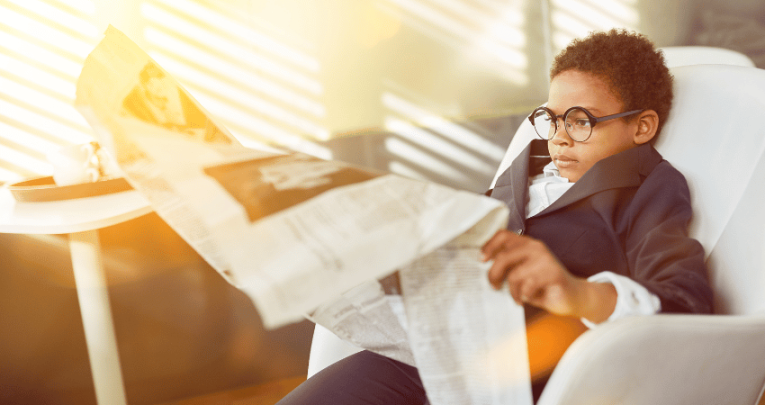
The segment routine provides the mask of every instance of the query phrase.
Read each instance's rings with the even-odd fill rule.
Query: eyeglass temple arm
[[[599,122],[607,120],[619,118],[638,113],[639,113],[645,110],[639,109],[641,110],[634,110],[615,114],[601,117],[595,117],[595,122]]]

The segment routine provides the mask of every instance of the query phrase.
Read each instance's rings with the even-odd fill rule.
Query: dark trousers
[[[277,405],[295,405],[300,404],[323,405],[365,404],[372,405],[428,405],[425,391],[416,368],[368,351],[362,351],[333,364],[310,378],[282,399]]]
[[[300,404],[325,405],[360,404],[365,405],[429,405],[424,388],[416,368],[389,358],[367,351],[362,351],[337,362],[329,366],[307,380],[282,399],[277,405],[296,405]],[[533,402],[537,402],[547,381],[547,377],[532,382]]]

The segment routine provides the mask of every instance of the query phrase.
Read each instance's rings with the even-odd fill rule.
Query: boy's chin
[[[561,177],[565,178],[569,180],[569,182],[576,182],[581,176],[583,174],[578,172],[580,171],[566,168],[561,168],[559,167],[558,169]]]

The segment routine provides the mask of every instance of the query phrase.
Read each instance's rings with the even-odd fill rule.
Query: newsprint
[[[110,26],[101,41],[87,58],[78,81],[76,104],[126,180],[149,200],[153,209],[229,283],[246,293],[254,303],[266,327],[273,328],[307,318],[353,344],[418,367],[431,404],[532,404],[523,311],[506,292],[492,290],[485,274],[489,265],[478,260],[481,245],[507,222],[508,211],[502,203],[484,196],[298,153],[245,147],[144,51],[118,30]]]

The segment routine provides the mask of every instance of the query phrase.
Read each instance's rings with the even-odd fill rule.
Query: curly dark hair
[[[575,70],[596,75],[601,78],[622,101],[625,111],[641,109],[655,111],[659,118],[657,137],[666,120],[672,104],[673,94],[673,79],[667,67],[662,52],[655,49],[654,44],[643,35],[622,29],[613,29],[607,32],[595,32],[582,39],[576,39],[557,55],[550,70],[550,80],[566,70]],[[636,118],[632,116],[623,118],[627,120]]]

